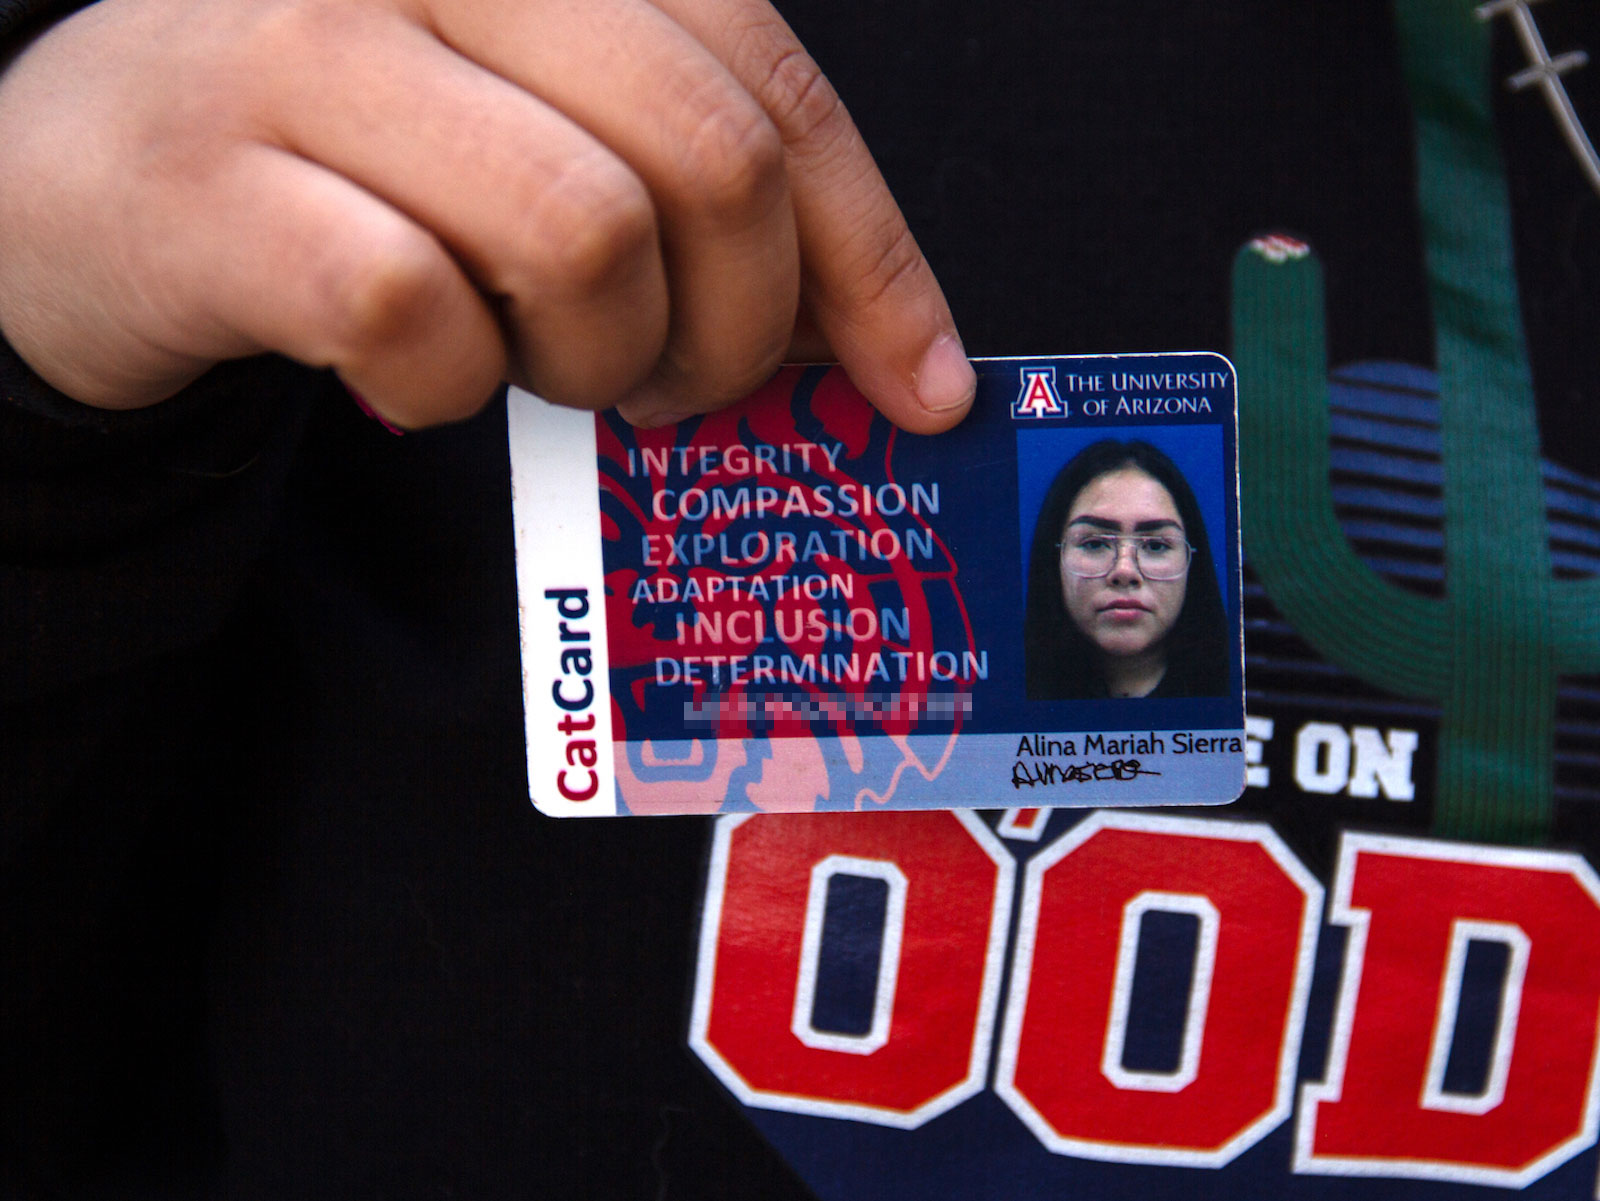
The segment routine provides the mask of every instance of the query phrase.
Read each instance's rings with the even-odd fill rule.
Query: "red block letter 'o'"
[[[1320,909],[1321,887],[1265,826],[1099,812],[1029,863],[995,1089],[1047,1147],[1056,1152],[1104,1160],[1214,1167],[1227,1163],[1288,1117]],[[1142,913],[1161,908],[1201,918],[1180,1069],[1163,1074],[1125,1070],[1119,1062]]]
[[[1011,858],[981,821],[968,813],[816,814],[727,818],[718,824],[701,934],[690,1043],[728,1088],[749,1105],[913,1128],[981,1090],[988,1059],[1014,871]],[[836,869],[891,880],[891,923],[883,938],[884,957],[898,951],[898,961],[880,974],[880,1008],[886,1008],[886,1030],[852,1048],[848,1038],[806,1037],[799,1012],[807,994],[806,959],[815,955],[817,881]],[[893,980],[892,1002],[883,998],[884,980]]]
[[[1306,1086],[1297,1136],[1296,1169],[1313,1172],[1414,1177],[1518,1187],[1531,1183],[1593,1142],[1596,1128],[1597,1013],[1600,1009],[1600,880],[1577,855],[1348,834],[1343,842],[1330,919],[1351,927],[1327,1082]],[[1509,952],[1487,1085],[1475,1097],[1443,1092],[1439,1084],[1454,1025],[1465,942],[1472,937],[1501,942]]]

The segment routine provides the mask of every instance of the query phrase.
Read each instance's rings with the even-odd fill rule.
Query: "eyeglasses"
[[[1064,569],[1076,577],[1089,579],[1102,578],[1116,568],[1124,543],[1132,547],[1135,567],[1146,580],[1167,581],[1182,578],[1188,571],[1194,549],[1182,536],[1162,534],[1114,534],[1095,531],[1081,531],[1057,543]]]

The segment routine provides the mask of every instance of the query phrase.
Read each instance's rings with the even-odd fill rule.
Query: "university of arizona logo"
[[[1021,368],[1021,385],[1018,396],[1012,407],[1012,417],[1017,418],[1060,418],[1068,416],[1068,410],[1057,389],[1055,379],[1055,367]]]

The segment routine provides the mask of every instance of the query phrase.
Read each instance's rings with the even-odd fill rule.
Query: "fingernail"
[[[357,406],[366,416],[375,421],[391,434],[398,437],[403,436],[405,431],[387,420],[368,403],[363,396],[345,384],[345,389]]]
[[[958,338],[953,334],[943,334],[935,340],[924,355],[916,373],[914,386],[918,402],[929,412],[946,412],[968,406],[974,398],[976,387],[976,375]]]

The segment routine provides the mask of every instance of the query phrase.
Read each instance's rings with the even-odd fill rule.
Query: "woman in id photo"
[[[1027,695],[1031,700],[1225,695],[1229,687],[1227,625],[1204,520],[1188,481],[1168,456],[1149,442],[1105,439],[1088,445],[1061,468],[1048,489],[1034,527],[1030,550],[1025,628]]]

